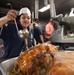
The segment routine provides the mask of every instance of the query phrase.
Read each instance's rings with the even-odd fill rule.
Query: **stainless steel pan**
[[[13,68],[13,66],[17,58],[16,56],[15,58],[14,58],[7,60],[6,60],[1,63],[0,64],[0,69],[3,75],[8,75],[8,71],[12,68]]]

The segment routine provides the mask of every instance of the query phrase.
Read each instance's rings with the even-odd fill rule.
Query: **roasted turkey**
[[[52,66],[49,66],[47,72],[47,74],[45,75],[74,75],[74,51],[65,51],[63,52],[59,52],[53,53],[50,55],[54,58],[53,59],[52,58],[53,62]]]
[[[42,44],[40,44],[36,46],[29,48],[29,50],[27,50],[20,55],[17,59],[15,63],[14,67],[10,72],[9,70],[9,75],[74,75],[74,51],[58,51],[58,49],[53,45],[46,43]]]
[[[43,53],[49,53],[54,52],[58,52],[58,48],[57,50],[56,46],[52,45],[48,43],[42,43],[44,44],[39,44],[36,46],[30,48],[21,54],[17,59],[14,66],[13,70],[9,71],[9,75],[33,75],[33,70],[34,72],[33,65],[33,58],[37,55]]]
[[[62,52],[53,52],[49,54],[50,53],[41,53],[35,56],[32,61],[33,61],[33,62],[32,66],[29,70],[29,75],[74,75],[74,51],[66,51]],[[33,66],[33,71],[30,71],[32,68]]]
[[[15,63],[14,67],[10,72],[9,70],[9,75],[74,75],[74,51],[58,51],[58,49],[53,45],[46,43],[42,44],[40,44],[36,46],[29,48],[29,50],[27,50],[20,55],[17,59]]]

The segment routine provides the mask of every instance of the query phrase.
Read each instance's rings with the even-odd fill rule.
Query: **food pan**
[[[4,61],[0,63],[0,69],[3,75],[8,75],[8,71],[13,68],[13,66],[17,58],[17,57],[13,58],[12,58]]]

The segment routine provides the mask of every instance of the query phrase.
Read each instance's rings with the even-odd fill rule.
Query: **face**
[[[23,28],[27,28],[31,22],[31,17],[26,13],[25,13],[21,15],[20,18],[20,22]]]

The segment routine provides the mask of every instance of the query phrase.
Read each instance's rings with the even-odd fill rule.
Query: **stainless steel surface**
[[[8,71],[13,68],[13,66],[17,58],[16,56],[15,58],[9,59],[4,61],[0,63],[0,69],[3,75],[8,75]]]
[[[56,43],[72,43],[73,45],[74,41],[74,38],[69,38],[64,36],[64,27],[63,26],[53,32],[50,38],[50,41]]]
[[[59,25],[60,27],[54,31],[50,37],[50,39],[48,40],[52,41],[50,42],[56,45],[59,45],[61,47],[59,48],[65,49],[70,47],[74,47],[74,17],[64,17],[63,19],[64,21],[63,25]],[[73,31],[68,33],[67,34],[68,31]],[[68,24],[65,24],[66,23]]]

